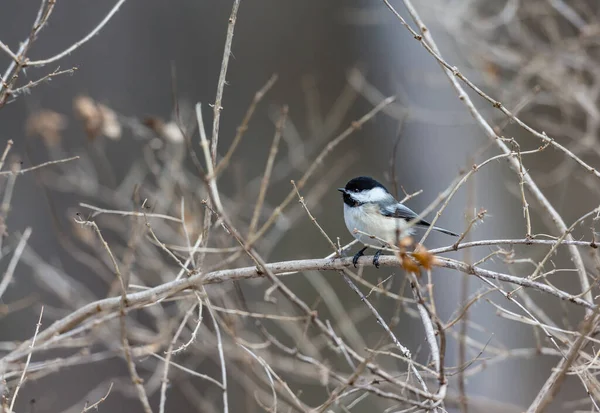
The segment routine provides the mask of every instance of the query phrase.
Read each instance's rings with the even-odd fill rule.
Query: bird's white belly
[[[399,239],[405,236],[412,234],[413,229],[406,229],[406,220],[396,218],[386,217],[380,214],[376,205],[363,205],[359,207],[350,207],[344,203],[344,216],[346,225],[348,229],[357,240],[364,244],[379,247],[383,246],[384,244],[397,245]],[[355,229],[361,233],[354,233]]]

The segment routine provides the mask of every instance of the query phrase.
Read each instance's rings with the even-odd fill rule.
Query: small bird
[[[355,254],[352,261],[355,268],[360,257],[364,255],[364,251],[370,246],[379,248],[373,259],[374,266],[379,268],[379,258],[384,248],[392,245],[396,245],[399,239],[414,232],[414,227],[407,228],[408,222],[418,217],[415,212],[396,200],[382,184],[370,177],[360,176],[349,181],[344,188],[337,188],[343,194],[344,208],[344,220],[348,229],[356,239],[366,246]],[[442,228],[433,227],[434,230],[456,237],[460,235]],[[420,220],[415,223],[415,227],[431,227],[430,223],[424,220]]]

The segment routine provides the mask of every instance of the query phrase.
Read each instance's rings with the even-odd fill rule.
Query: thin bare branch
[[[231,53],[234,30],[237,19],[237,15],[241,0],[234,0],[231,14],[229,18],[228,27],[219,79],[217,85],[217,90],[215,102],[213,106],[213,123],[211,145],[211,157],[213,166],[216,165],[217,150],[220,119],[222,109],[222,103],[224,87],[226,83],[226,78],[229,61]]]
[[[0,176],[5,176],[13,174],[16,175],[20,175],[42,168],[53,165],[60,164],[76,160],[80,158],[79,156],[76,156],[68,158],[54,161],[50,161],[31,167],[14,171],[4,171],[0,172]]]
[[[31,340],[30,346],[30,350],[31,350],[27,356],[24,368],[21,375],[18,383],[11,400],[10,406],[8,411],[12,413],[14,410],[14,406],[20,389],[24,383],[26,379],[26,375],[28,367],[30,363],[37,336],[41,326],[42,317],[43,317],[44,308],[42,305],[39,317],[34,334]]]
[[[101,20],[97,26],[93,29],[84,37],[63,51],[51,57],[41,60],[27,61],[27,66],[41,66],[55,62],[70,54],[87,42],[101,31],[118,11],[125,2],[125,0],[118,0],[116,4],[111,9],[107,15]]]

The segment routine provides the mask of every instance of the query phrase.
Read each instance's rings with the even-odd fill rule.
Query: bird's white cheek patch
[[[352,193],[352,197],[358,201],[362,203],[380,202],[389,199],[390,194],[382,188],[376,187],[369,191],[365,191],[357,193]]]

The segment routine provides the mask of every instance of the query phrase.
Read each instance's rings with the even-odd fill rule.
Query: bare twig
[[[168,376],[169,367],[171,362],[171,358],[174,353],[173,348],[183,330],[186,325],[189,318],[194,311],[197,306],[195,302],[185,314],[176,331],[172,338],[168,348],[166,351],[166,356],[164,359],[164,365],[160,392],[159,413],[165,413],[166,398],[166,394],[169,381]],[[201,307],[201,300],[199,300],[200,304]]]
[[[208,375],[197,372],[173,361],[170,361],[170,365],[175,368],[191,375],[195,377],[198,377],[204,380],[206,380],[215,385],[221,389],[223,388],[222,384],[217,380]],[[164,362],[166,358],[154,353],[151,355]]]
[[[18,79],[19,74],[24,67],[28,64],[27,55],[32,45],[37,39],[39,33],[46,25],[54,9],[56,2],[55,0],[42,0],[37,14],[28,37],[24,41],[20,43],[18,51],[14,53],[17,59],[13,59],[0,79],[0,109],[4,106],[11,94],[11,89]]]
[[[195,109],[200,132],[201,144],[205,159],[207,171],[207,183],[211,197],[218,212],[221,211],[222,207],[216,181],[216,177],[214,173],[214,164],[210,157],[209,146],[204,125],[201,107],[201,103],[197,103]]]
[[[270,383],[272,391],[273,403],[272,411],[275,413],[277,412],[277,391],[276,393],[274,382],[271,374],[271,370],[265,360],[258,356],[248,348],[240,344],[238,344],[258,362],[264,369],[266,373]]]
[[[574,228],[586,219],[594,215],[600,214],[600,207],[598,207],[593,210],[585,214],[575,221],[573,223],[556,241],[556,242],[550,249],[543,259],[539,261],[539,262],[533,273],[528,277],[533,280],[537,279],[541,272],[545,264],[555,252],[559,245],[563,241],[570,235]]]
[[[78,223],[91,226],[98,236],[103,246],[110,258],[114,268],[115,274],[121,286],[121,296],[119,300],[119,306],[121,330],[121,340],[124,356],[131,378],[133,384],[136,390],[145,413],[152,413],[147,394],[143,385],[143,380],[139,377],[132,355],[131,347],[127,338],[126,317],[125,308],[130,304],[127,300],[127,287],[122,275],[118,264],[108,244],[105,240],[100,230],[94,221],[89,221],[77,220]]]
[[[8,287],[8,286],[12,280],[16,267],[20,260],[29,238],[32,232],[32,228],[28,227],[25,231],[21,237],[7,268],[0,282],[0,299]]]
[[[276,125],[275,135],[272,143],[262,180],[258,196],[250,224],[248,232],[251,236],[255,231],[264,201],[267,189],[273,168],[274,163],[278,150],[279,144],[285,125],[288,113],[288,107],[284,106],[281,111],[281,115]]]
[[[6,160],[8,154],[12,147],[14,143],[15,142],[11,139],[10,138],[7,142],[6,146],[2,155],[0,158],[0,172],[3,167]]]
[[[16,175],[21,175],[38,169],[57,164],[60,164],[68,162],[79,159],[79,156],[76,156],[68,158],[54,161],[50,161],[31,167],[14,171],[4,171],[0,172],[0,176],[4,176],[13,174]]]
[[[94,409],[97,409],[99,405],[107,399],[113,387],[113,383],[111,382],[107,391],[106,394],[97,401],[95,403],[88,405],[85,406],[81,413],[85,413]]]
[[[25,85],[11,90],[12,96],[18,96],[18,95],[26,92],[32,88],[42,83],[47,82],[51,80],[55,77],[65,74],[73,74],[79,68],[74,67],[65,70],[61,70],[58,68],[52,72],[47,74],[40,78],[34,81],[30,81]]]
[[[226,81],[227,70],[231,52],[234,30],[237,18],[238,11],[241,0],[234,0],[234,2],[229,20],[227,33],[219,78],[217,85],[217,92],[215,102],[213,108],[213,123],[211,145],[211,157],[213,165],[216,165],[216,161],[219,129],[220,116],[222,109],[222,102],[224,86]]]
[[[409,367],[424,390],[428,391],[426,383],[412,361],[412,356],[410,350],[401,344],[386,322],[353,282],[350,279],[346,273],[346,271],[342,271],[342,274],[346,282],[350,287],[360,298],[374,315],[378,323],[386,332],[392,340],[395,345],[399,348],[402,355],[404,357],[408,360]]]
[[[243,119],[241,124],[237,129],[234,139],[227,152],[219,162],[214,169],[214,173],[217,175],[227,167],[232,156],[242,139],[248,127],[250,121],[258,104],[263,98],[267,92],[271,89],[277,80],[277,75],[272,75],[264,86],[256,92],[252,101]]]
[[[205,302],[212,320],[216,335],[217,339],[217,345],[220,363],[221,371],[221,381],[223,392],[222,396],[223,402],[223,413],[229,413],[228,390],[227,373],[226,364],[221,333],[220,327],[209,299],[205,288],[202,286],[202,291],[205,296]]]
[[[109,12],[99,24],[93,29],[84,37],[66,49],[59,53],[49,58],[44,59],[40,60],[28,61],[26,66],[42,66],[57,61],[70,54],[87,42],[101,31],[117,12],[120,8],[125,2],[125,0],[118,0],[116,4],[112,8]]]
[[[24,383],[26,379],[26,375],[28,367],[30,363],[37,336],[41,326],[42,317],[43,317],[44,308],[42,305],[39,317],[34,334],[31,340],[30,349],[31,350],[27,356],[24,368],[21,375],[18,383],[11,400],[10,406],[8,411],[12,413],[14,410],[14,405],[16,401],[19,391],[21,387]]]
[[[124,211],[107,209],[101,208],[85,203],[79,203],[79,206],[94,211],[94,212],[91,216],[92,218],[102,214],[111,214],[121,216],[132,216],[139,217],[158,218],[166,220],[173,221],[179,223],[183,223],[182,219],[163,214],[150,213],[146,212],[128,211]]]
[[[417,308],[423,325],[425,330],[425,334],[427,342],[430,348],[430,353],[433,360],[435,369],[438,374],[438,380],[439,384],[438,395],[439,399],[444,400],[447,388],[447,380],[444,371],[445,343],[445,336],[444,329],[438,324],[437,336],[439,334],[442,345],[438,346],[436,336],[436,332],[433,326],[432,319],[437,316],[431,313],[427,307],[419,289],[418,279],[415,274],[411,274],[411,287],[415,301],[417,302]]]
[[[0,42],[0,50],[4,51],[5,53],[9,55],[9,56],[15,63],[19,63],[19,59],[17,55],[16,56],[9,47],[1,41]]]

